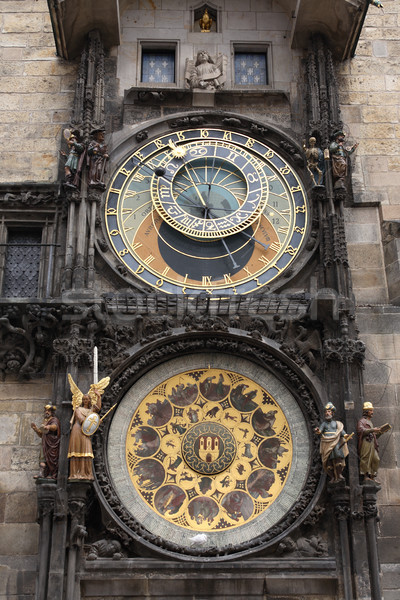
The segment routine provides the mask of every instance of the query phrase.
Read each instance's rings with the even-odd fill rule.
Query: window
[[[268,85],[268,74],[267,51],[247,51],[244,49],[236,48],[234,54],[234,61],[235,85],[253,86],[263,86]]]
[[[175,49],[152,49],[142,48],[142,57],[141,80],[144,83],[154,84],[167,83],[175,83]]]
[[[41,253],[42,247],[42,234],[41,230],[22,231],[9,230],[6,248],[3,275],[3,297],[9,298],[14,297],[38,297],[40,262]]]

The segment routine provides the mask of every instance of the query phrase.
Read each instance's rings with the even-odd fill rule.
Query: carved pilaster
[[[84,142],[88,142],[91,130],[94,129],[104,128],[104,51],[102,42],[98,31],[94,30],[89,33],[87,43],[81,54],[81,60],[76,83],[75,96],[71,123],[74,128],[82,131]]]
[[[56,491],[57,487],[55,482],[48,482],[41,479],[36,481],[37,490],[38,512],[38,522],[42,523],[44,519],[52,515],[54,510],[55,504],[55,499]]]
[[[377,494],[381,487],[373,481],[369,481],[362,486],[363,500],[363,508],[366,530],[369,570],[371,593],[371,600],[381,600],[380,571],[378,552],[378,539],[376,525],[378,519],[377,498]]]
[[[328,484],[328,492],[333,505],[335,518],[338,524],[340,544],[341,564],[343,576],[344,600],[353,600],[351,558],[349,540],[349,527],[348,522],[351,514],[350,503],[350,489],[344,481],[332,484]]]
[[[84,541],[87,536],[87,532],[85,526],[85,517],[89,498],[89,494],[92,488],[92,483],[87,481],[83,481],[81,482],[70,482],[67,489],[68,495],[68,509],[70,516],[70,525],[69,540],[70,552],[72,548],[82,548]]]
[[[69,550],[67,574],[66,600],[73,600],[77,597],[76,582],[76,570],[80,552],[82,550],[84,541],[87,535],[85,524],[85,515],[87,510],[88,498],[92,486],[91,482],[73,482],[68,485],[68,507],[71,518],[69,540]]]
[[[334,130],[343,127],[340,119],[340,115],[337,84],[331,52],[324,40],[322,36],[314,36],[311,46],[307,61],[307,107],[309,124],[307,135],[313,135],[317,133],[322,147],[324,148],[328,147],[330,136]]]
[[[39,560],[37,582],[36,596],[37,600],[44,600],[47,598],[48,578],[48,573],[52,533],[52,519],[55,503],[55,497],[57,486],[55,482],[49,482],[41,480],[37,480],[38,519],[40,526]]]

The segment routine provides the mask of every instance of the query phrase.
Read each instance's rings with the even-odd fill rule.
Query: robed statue
[[[192,89],[198,89],[214,91],[223,87],[226,80],[226,71],[227,59],[225,55],[212,56],[204,50],[199,51],[195,60],[186,59],[185,78],[186,85]]]
[[[68,452],[69,464],[69,480],[94,480],[92,462],[94,457],[92,447],[91,436],[97,428],[99,423],[98,413],[101,411],[101,397],[110,381],[110,377],[105,377],[98,382],[91,385],[87,394],[83,394],[74,381],[69,373],[68,378],[72,395],[72,402],[73,414],[71,420],[71,429]]]

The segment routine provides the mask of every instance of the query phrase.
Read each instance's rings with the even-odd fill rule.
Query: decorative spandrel
[[[292,460],[293,448],[291,431],[283,411],[269,392],[249,378],[230,370],[205,368],[182,372],[169,378],[146,395],[132,417],[126,436],[126,463],[131,480],[143,502],[164,519],[181,527],[202,531],[220,531],[235,528],[251,521],[270,508],[279,496],[287,480]]]

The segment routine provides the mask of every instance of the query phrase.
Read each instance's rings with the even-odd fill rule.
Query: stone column
[[[52,520],[55,502],[56,485],[55,481],[36,480],[37,487],[38,507],[38,519],[40,526],[39,551],[39,567],[37,579],[36,600],[46,600],[47,596],[48,582],[48,575],[52,534]]]
[[[363,500],[364,516],[366,532],[368,557],[371,594],[371,600],[382,600],[380,580],[380,570],[378,552],[378,543],[376,527],[378,518],[377,499],[377,492],[382,488],[372,481],[364,483],[362,491],[363,495]]]
[[[344,481],[327,485],[328,492],[334,507],[334,514],[338,524],[339,531],[340,551],[343,582],[343,586],[344,600],[351,600],[354,598],[353,594],[352,575],[349,536],[348,520],[350,516],[350,490]]]
[[[87,534],[85,527],[85,516],[88,500],[88,496],[92,486],[92,482],[88,481],[72,482],[68,484],[68,505],[71,518],[69,538],[69,549],[67,573],[66,591],[65,600],[77,600],[80,596],[79,590],[77,590],[76,572],[81,550]]]

